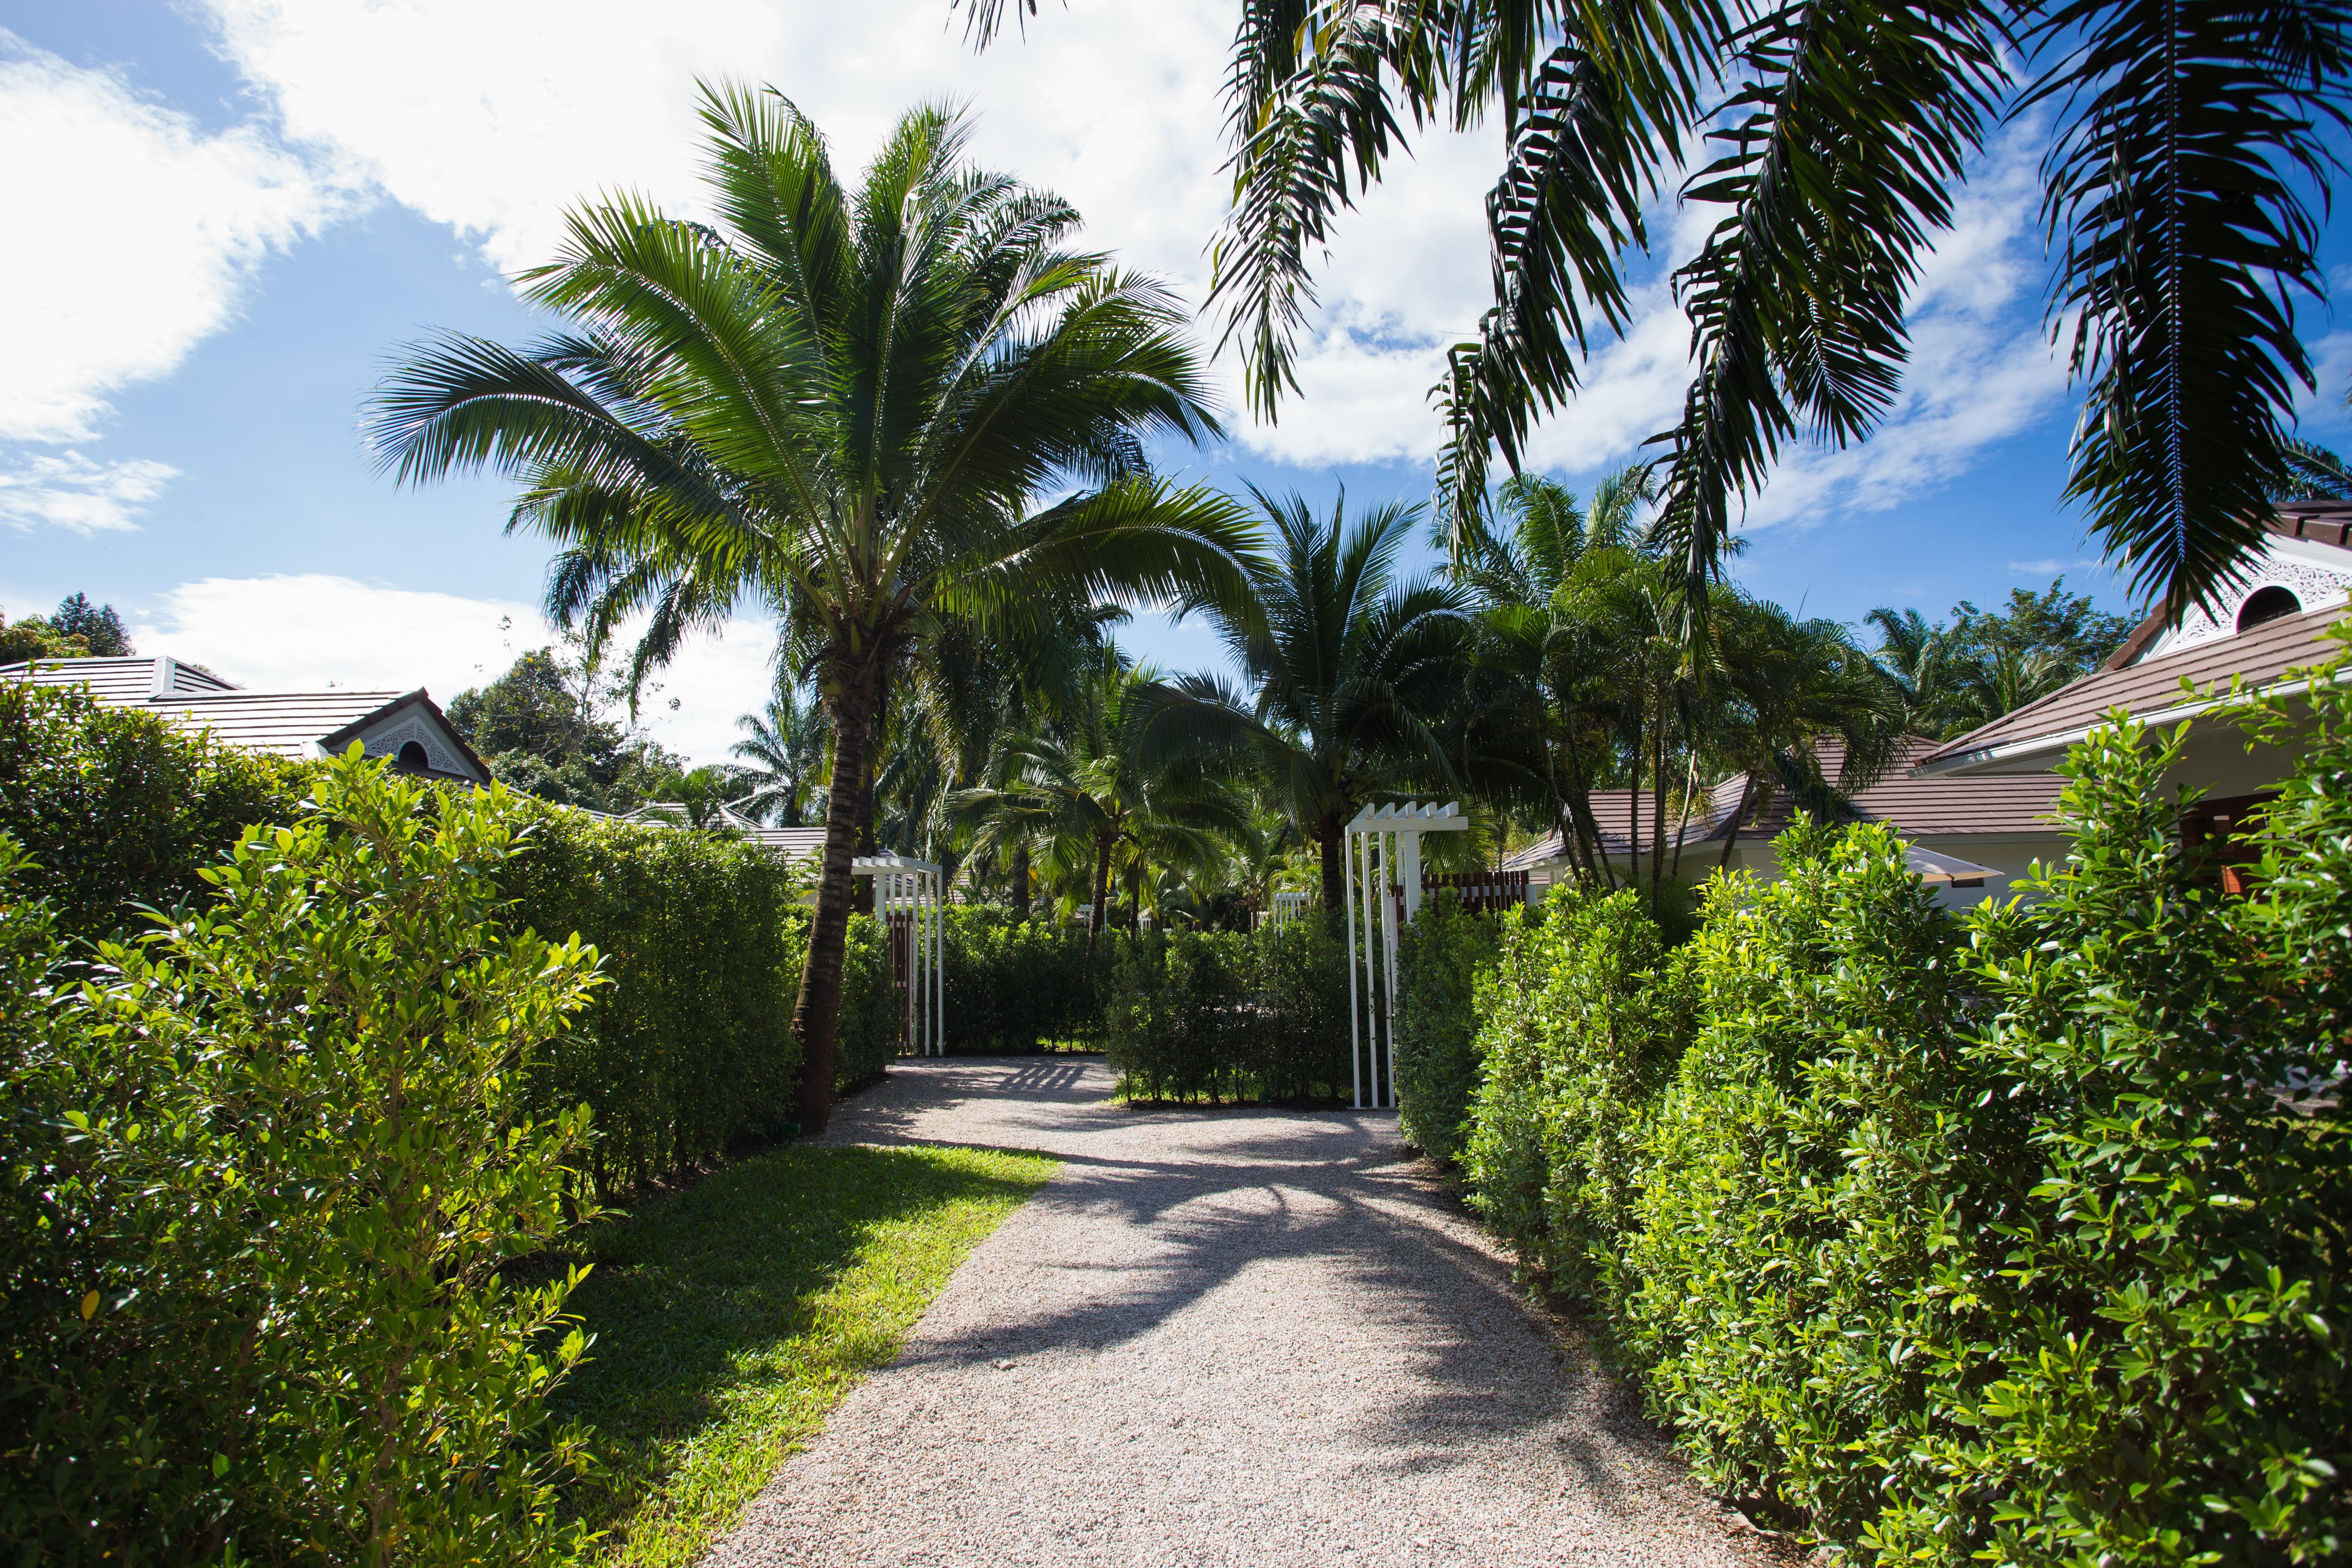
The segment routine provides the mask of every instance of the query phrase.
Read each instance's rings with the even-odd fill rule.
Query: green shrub
[[[600,1192],[613,1194],[720,1158],[740,1142],[772,1135],[795,1117],[800,1051],[790,1027],[806,938],[792,936],[808,873],[761,848],[719,835],[600,818],[582,812],[533,804],[527,849],[499,870],[518,923],[554,933],[576,932],[604,953],[608,978],[580,1023],[533,1077],[530,1103],[541,1112],[584,1103],[600,1128],[591,1166]],[[841,1061],[866,1066],[851,1050],[853,1004],[865,993],[846,987]],[[863,973],[854,946],[852,979],[871,988]]]
[[[152,713],[103,708],[81,687],[42,687],[0,680],[0,826],[30,855],[59,931],[69,939],[126,934],[139,926],[134,905],[166,909],[207,895],[198,869],[219,860],[247,824],[289,820],[304,792],[305,764],[246,753],[205,738],[180,733]]]
[[[1540,922],[1506,921],[1500,958],[1478,977],[1473,1009],[1482,1070],[1462,1156],[1473,1203],[1531,1269],[1549,1274],[1555,1287],[1575,1298],[1616,1301],[1621,1249],[1633,1228],[1648,1111],[1689,1042],[1693,1016],[1685,960],[1669,952],[1641,894],[1629,889],[1606,894],[1563,886],[1550,893]]]
[[[1902,844],[1884,826],[1829,827],[1802,821],[1780,839],[1780,879],[1720,879],[1709,887],[1703,929],[1686,950],[1701,1026],[1648,1125],[1637,1211],[1618,1223],[1627,1279],[1618,1334],[1648,1370],[1649,1395],[1707,1478],[1737,1495],[1774,1497],[1829,1540],[1851,1540],[1877,1509],[1881,1477],[1854,1449],[1878,1433],[1917,1430],[1926,1368],[1906,1348],[1950,1310],[1937,1270],[1963,1279],[1999,1265],[1976,1251],[1985,1186],[1967,1148],[1944,1145],[1965,1091],[1956,1013],[1958,926],[1902,863]],[[2005,1131],[2007,1108],[1986,1108],[1982,1126]],[[1612,1224],[1596,1213],[1596,1237]]]
[[[850,920],[845,952],[841,1011],[836,1029],[835,1089],[839,1094],[880,1079],[888,1063],[900,1054],[906,1033],[903,1000],[897,988],[880,925],[871,916],[859,914]],[[801,909],[793,928],[797,937],[790,970],[795,988],[805,955],[812,910]]]
[[[590,1127],[578,1110],[534,1121],[520,1086],[589,995],[597,955],[503,929],[499,876],[516,847],[514,796],[430,789],[353,757],[320,765],[313,806],[290,826],[247,831],[226,863],[205,872],[217,900],[133,945],[105,943],[89,984],[59,994],[48,911],[11,889],[0,910],[0,1140],[11,1246],[0,1251],[0,1531],[15,1561],[173,1563],[199,1561],[525,1563],[564,1560],[581,1542],[554,1514],[552,1482],[581,1462],[573,1439],[547,1426],[544,1398],[584,1349],[562,1313],[576,1275],[528,1285],[507,1276],[587,1210],[571,1164]],[[22,856],[0,839],[0,873],[22,876]]]
[[[2352,695],[2321,680],[2307,721],[2272,706],[2262,726],[2308,725],[2300,768],[2263,820],[2257,899],[2225,899],[2179,837],[2180,807],[2160,786],[2181,745],[2119,723],[2076,749],[2062,805],[2075,840],[2067,862],[2031,886],[2040,901],[1943,915],[1883,828],[1798,826],[1780,843],[1782,879],[1712,883],[1696,941],[1666,962],[1619,902],[1559,895],[1544,927],[1511,934],[1478,999],[1485,1074],[1465,1166],[1490,1224],[1585,1300],[1702,1473],[1728,1492],[1775,1501],[1809,1534],[1867,1560],[1909,1563],[2246,1564],[2336,1561],[2352,1542],[2352,1425],[2342,1351],[2352,1151],[2337,1094],[2352,1024]],[[1654,1089],[1682,1006],[1696,1006],[1698,1030],[1662,1093]]]
[[[1344,951],[1330,921],[1308,917],[1248,934],[1181,931],[1119,939],[1112,953],[1104,1016],[1108,1060],[1131,1098],[1153,1100],[1311,1100],[1345,1095],[1348,1083],[1348,1007]]]
[[[1346,942],[1337,912],[1313,911],[1277,925],[1269,923],[1248,936],[1255,967],[1249,993],[1255,1032],[1250,1047],[1260,1099],[1297,1104],[1350,1097],[1349,980]]]
[[[2318,681],[2301,765],[2263,822],[2259,900],[2225,899],[2179,844],[2178,807],[2159,786],[2180,738],[2155,744],[2133,723],[2096,731],[2074,754],[2061,806],[2077,838],[2016,934],[1982,920],[1990,1019],[1969,1044],[1979,1094],[2027,1119],[2008,1206],[1990,1225],[2000,1269],[1986,1273],[1969,1320],[1929,1342],[1936,1419],[1911,1444],[1874,1443],[1872,1457],[1903,1481],[1869,1538],[1889,1552],[1958,1563],[1956,1537],[2002,1561],[2244,1563],[2337,1560],[2352,1542],[2352,1410],[2345,1376],[2347,1239],[2352,1239],[2352,1143],[2339,1102],[2315,1091],[2343,1071],[2352,977],[2352,694]],[[2273,703],[2259,722],[2275,730],[2292,721]]]
[[[1251,955],[1248,938],[1237,934],[1153,931],[1121,942],[1113,960],[1113,996],[1107,1011],[1108,1058],[1130,1097],[1156,1101],[1205,1099],[1212,1104],[1241,1099],[1252,1086],[1255,1020],[1247,1015]]]
[[[1396,1023],[1396,1086],[1402,1134],[1410,1144],[1440,1163],[1453,1163],[1461,1154],[1479,1076],[1474,988],[1479,974],[1495,963],[1504,916],[1468,914],[1454,893],[1444,889],[1428,900],[1414,920],[1399,933],[1399,1001]]]
[[[1013,920],[1009,911],[992,906],[960,906],[948,909],[944,939],[947,1047],[953,1054],[1020,1054],[1062,1044],[1099,1045],[1103,1038],[1104,979],[1117,938],[1107,935],[1092,952],[1083,927]]]

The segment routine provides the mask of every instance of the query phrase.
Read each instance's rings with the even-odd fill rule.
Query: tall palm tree
[[[749,787],[742,807],[756,819],[788,827],[801,827],[813,793],[822,798],[822,787],[817,783],[831,736],[821,704],[813,700],[805,700],[793,684],[782,683],[761,714],[742,714],[736,722],[746,737],[730,746],[730,754],[744,761],[737,773]]]
[[[1160,285],[1068,244],[1078,218],[1061,200],[966,162],[966,123],[942,108],[918,108],[900,121],[855,192],[840,184],[818,129],[776,92],[705,87],[711,223],[672,218],[639,197],[617,196],[574,210],[558,259],[523,275],[525,299],[574,326],[524,350],[454,335],[418,347],[377,392],[370,422],[372,443],[404,483],[492,466],[524,487],[509,524],[558,542],[549,608],[603,647],[628,616],[647,617],[631,662],[636,679],[747,601],[779,615],[806,647],[835,735],[816,916],[793,1025],[804,1051],[802,1122],[812,1132],[826,1123],[858,819],[870,790],[871,743],[898,665],[950,615],[1017,639],[1073,597],[1162,597],[1240,579],[1249,536],[1236,507],[1208,491],[1173,490],[1148,474],[1141,443],[1154,434],[1200,440],[1216,434],[1203,370],[1178,300]]]
[[[2035,110],[2047,116],[2042,216],[2054,260],[2047,318],[2087,392],[2068,486],[2141,591],[2178,608],[2209,599],[2260,544],[2267,489],[2284,470],[2295,389],[2314,379],[2294,300],[2327,298],[2317,247],[2342,131],[2352,13],[2341,0],[1946,0],[1894,8],[1870,0],[1599,0],[1573,6],[1542,0],[1244,0],[1227,79],[1234,203],[1213,250],[1215,283],[1263,416],[1297,387],[1292,361],[1312,297],[1310,273],[1343,208],[1432,122],[1461,129],[1499,114],[1507,162],[1487,198],[1494,303],[1439,386],[1453,427],[1440,478],[1457,514],[1481,502],[1490,446],[1517,467],[1533,423],[1578,392],[1593,336],[1622,331],[1634,309],[1625,266],[1648,253],[1667,188],[1721,215],[1674,279],[1693,331],[1694,373],[1664,458],[1665,518],[1693,609],[1738,510],[1793,438],[1865,439],[1899,395],[1910,291],[1990,130]],[[996,33],[1007,0],[970,0],[982,41]]]
[[[1091,890],[1090,945],[1106,923],[1113,871],[1127,870],[1132,887],[1149,886],[1153,869],[1172,868],[1208,877],[1220,868],[1225,840],[1250,831],[1249,805],[1229,782],[1191,759],[1148,759],[1135,744],[1137,703],[1158,684],[1154,670],[1122,667],[1111,653],[1087,695],[1047,731],[1018,739],[1004,749],[1010,773],[1001,784],[961,792],[954,803],[961,820],[977,829],[972,853],[982,855],[1006,842],[1044,843],[1060,862],[1085,872]]]
[[[1216,676],[1198,674],[1150,687],[1139,698],[1142,754],[1153,759],[1190,757],[1247,768],[1260,776],[1269,795],[1319,852],[1325,907],[1337,910],[1343,900],[1343,837],[1357,809],[1379,795],[1419,784],[1449,783],[1454,775],[1433,721],[1460,688],[1465,672],[1467,599],[1457,587],[1433,577],[1399,580],[1395,560],[1419,517],[1419,508],[1390,502],[1349,523],[1342,495],[1325,521],[1297,493],[1279,500],[1252,489],[1273,538],[1273,563],[1252,577],[1245,597],[1195,595],[1186,610],[1204,612],[1250,686],[1246,693]]]

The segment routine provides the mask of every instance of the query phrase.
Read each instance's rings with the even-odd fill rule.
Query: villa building
[[[105,707],[150,711],[174,728],[192,732],[209,731],[223,743],[252,752],[303,760],[341,754],[356,740],[368,756],[387,758],[403,772],[480,784],[489,783],[490,773],[423,689],[409,691],[346,689],[248,691],[195,665],[167,658],[86,658],[40,660],[0,667],[0,678],[51,686],[81,685]]]

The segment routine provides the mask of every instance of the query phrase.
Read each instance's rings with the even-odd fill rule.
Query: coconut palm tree
[[[1070,244],[1078,216],[1059,199],[967,163],[964,121],[932,106],[905,115],[853,191],[840,184],[818,129],[776,92],[705,87],[710,223],[677,219],[637,196],[614,196],[574,210],[558,258],[522,276],[525,299],[572,325],[526,350],[452,335],[418,347],[377,392],[370,440],[403,483],[492,467],[523,485],[509,525],[557,542],[549,609],[602,647],[630,617],[646,617],[630,665],[635,679],[740,605],[774,613],[803,648],[835,732],[822,867],[806,967],[793,1020],[804,1054],[803,1124],[813,1132],[826,1123],[854,854],[870,789],[873,739],[900,663],[950,616],[1017,640],[1074,598],[1159,597],[1239,582],[1250,535],[1236,506],[1207,491],[1172,489],[1147,471],[1145,438],[1203,439],[1217,434],[1200,355],[1167,289]]]
[[[741,806],[753,818],[789,827],[801,827],[813,794],[822,802],[822,786],[817,784],[830,737],[822,705],[789,684],[782,684],[762,714],[742,714],[736,722],[746,737],[730,746],[730,754],[744,760],[737,773],[750,788]]]
[[[1319,855],[1325,907],[1337,910],[1343,900],[1342,853],[1346,825],[1364,804],[1386,793],[1456,778],[1433,722],[1460,689],[1466,670],[1468,599],[1458,588],[1434,577],[1399,580],[1395,559],[1420,516],[1419,508],[1391,502],[1349,522],[1342,495],[1325,521],[1296,493],[1278,500],[1252,489],[1273,538],[1273,563],[1252,576],[1245,597],[1195,595],[1185,611],[1204,613],[1250,685],[1246,693],[1217,676],[1198,674],[1155,685],[1139,694],[1140,750],[1152,762],[1185,757],[1248,769]]]
[[[1251,403],[1265,417],[1297,384],[1292,365],[1312,298],[1311,269],[1344,209],[1423,129],[1501,120],[1507,158],[1487,199],[1494,300],[1475,338],[1455,347],[1440,392],[1453,427],[1440,478],[1458,515],[1482,502],[1490,447],[1517,467],[1534,422],[1577,394],[1594,337],[1622,331],[1635,309],[1628,258],[1646,262],[1668,189],[1721,216],[1675,273],[1676,299],[1693,325],[1693,375],[1664,458],[1664,517],[1693,609],[1738,511],[1792,439],[1865,439],[1899,396],[1913,288],[1989,132],[2005,122],[2047,125],[2042,215],[2054,268],[2046,307],[2086,392],[2066,499],[2081,500],[2139,592],[2180,608],[2209,598],[2255,550],[2313,358],[2298,336],[2295,298],[2327,299],[2317,247],[2346,118],[2348,15],[2339,0],[2286,0],[2260,7],[2210,0],[1947,0],[1895,8],[1865,0],[1601,0],[1570,6],[1545,0],[1244,0],[1227,83],[1234,202],[1213,249],[1215,292],[1245,359]],[[1008,0],[971,0],[977,36],[993,37]]]
[[[1152,885],[1156,869],[1213,876],[1222,865],[1225,841],[1250,831],[1249,803],[1231,784],[1191,758],[1147,759],[1137,747],[1137,707],[1144,693],[1158,689],[1156,670],[1125,667],[1109,652],[1085,698],[1060,715],[1049,731],[1015,739],[1004,748],[1005,775],[1001,783],[960,793],[953,803],[960,820],[977,830],[971,853],[978,858],[1006,843],[1043,843],[1059,864],[1085,874],[1092,893],[1089,944],[1104,927],[1115,870],[1136,890]]]

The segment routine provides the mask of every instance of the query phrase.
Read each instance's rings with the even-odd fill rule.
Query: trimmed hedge
[[[520,1086],[596,984],[593,952],[504,929],[498,874],[513,852],[516,817],[500,796],[430,789],[369,763],[336,760],[313,777],[318,804],[282,828],[251,830],[206,877],[217,897],[168,929],[97,949],[97,967],[68,966],[48,909],[24,886],[39,870],[0,834],[0,1557],[26,1563],[563,1563],[587,1544],[584,1529],[559,1516],[554,1484],[583,1467],[575,1436],[551,1426],[545,1398],[586,1348],[562,1310],[576,1275],[519,1268],[594,1209],[573,1167],[588,1122],[577,1110],[534,1120]]]
[[[1768,1500],[1803,1532],[1865,1560],[1910,1563],[2256,1563],[2335,1560],[2352,1541],[2352,1414],[2342,1349],[2352,1227],[2352,1140],[2333,1090],[2352,1027],[2352,695],[2321,685],[2301,770],[2266,817],[2260,900],[2224,899],[2179,838],[2179,806],[2159,785],[2179,746],[2120,724],[2078,747],[2063,802],[2075,847],[2032,907],[1940,912],[1884,828],[1801,826],[1781,840],[1782,879],[1715,881],[1694,943],[1670,954],[1628,899],[1557,894],[1545,926],[1513,933],[1479,1006],[1486,1068],[1467,1162],[1476,1202],[1527,1262],[1582,1300],[1700,1471],[1730,1494]]]
[[[0,830],[13,837],[37,868],[37,882],[62,938],[91,940],[142,928],[134,905],[165,909],[210,897],[197,871],[220,860],[247,824],[290,821],[307,789],[305,765],[252,754],[178,731],[151,713],[101,707],[83,687],[46,687],[0,680]]]
[[[1006,910],[992,906],[957,906],[948,909],[944,938],[947,1048],[950,1054],[1020,1054],[1066,1045],[1100,1047],[1104,1030],[1103,1004],[1113,952],[1123,939],[1108,931],[1091,953],[1085,931],[1079,926],[1018,921]]]
[[[1345,952],[1332,922],[1309,917],[1245,934],[1193,931],[1151,932],[1121,942],[1112,963],[1106,1022],[1108,1058],[1129,1098],[1158,1101],[1312,1100],[1338,1098],[1349,1083]]]
[[[789,1030],[805,946],[804,875],[755,847],[718,837],[604,819],[513,796],[509,807],[527,832],[499,870],[517,923],[560,939],[575,931],[603,952],[610,984],[598,989],[580,1026],[536,1068],[529,1095],[535,1115],[585,1103],[598,1130],[590,1163],[599,1192],[609,1194],[718,1158],[740,1142],[777,1133],[794,1115],[800,1051]],[[91,940],[141,930],[140,908],[208,904],[202,869],[220,863],[245,825],[296,821],[318,765],[256,756],[175,731],[150,713],[101,707],[85,689],[0,682],[0,829],[14,837],[38,868],[31,877],[64,938]],[[837,1090],[877,1079],[898,1048],[898,1023],[883,948],[869,917],[853,919],[836,1060]]]
[[[1465,912],[1452,890],[1439,890],[1399,933],[1399,1003],[1396,1019],[1396,1087],[1401,1131],[1408,1143],[1442,1163],[1454,1163],[1462,1154],[1472,1102],[1480,1080],[1475,990],[1496,959],[1503,926],[1518,921],[1499,914],[1478,915]]]
[[[586,1104],[598,1130],[588,1163],[600,1193],[614,1194],[722,1157],[736,1143],[776,1134],[794,1117],[801,1052],[789,1026],[806,942],[790,936],[806,873],[761,849],[719,836],[606,819],[530,802],[529,837],[501,872],[515,926],[560,936],[575,931],[598,947],[610,984],[600,988],[575,1031],[551,1055],[530,1087],[534,1111]]]

